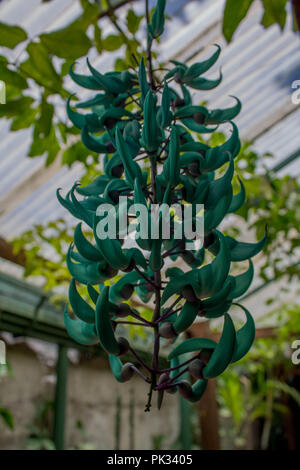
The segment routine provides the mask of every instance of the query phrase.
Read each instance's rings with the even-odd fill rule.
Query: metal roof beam
[[[291,100],[287,100],[286,104],[279,109],[276,113],[270,115],[268,119],[261,122],[258,125],[247,131],[247,137],[249,141],[254,141],[261,137],[265,134],[274,126],[290,115],[298,110],[292,103]]]
[[[281,161],[277,164],[271,169],[273,172],[277,172],[279,171],[294,161],[300,157],[300,149],[299,149]]]

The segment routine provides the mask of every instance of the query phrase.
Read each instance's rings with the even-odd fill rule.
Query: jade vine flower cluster
[[[211,81],[202,75],[217,62],[220,52],[219,45],[208,60],[188,66],[180,62],[172,61],[173,66],[163,77],[163,70],[152,72],[151,43],[163,32],[165,1],[159,0],[148,26],[147,68],[142,57],[136,71],[110,72],[104,74],[94,68],[87,59],[90,75],[80,75],[70,68],[70,75],[76,84],[96,92],[95,97],[76,105],[77,110],[92,108],[90,113],[75,112],[68,99],[67,114],[73,124],[81,130],[82,143],[103,158],[104,172],[85,188],[75,184],[64,199],[58,190],[58,200],[72,215],[85,223],[92,230],[95,243],[91,243],[83,233],[81,223],[75,228],[74,241],[67,254],[67,264],[72,277],[69,290],[69,302],[76,318],[71,318],[66,307],[65,322],[68,333],[76,341],[84,345],[99,344],[108,354],[112,372],[119,382],[127,381],[136,373],[151,385],[146,410],[150,408],[152,391],[158,391],[158,407],[160,408],[164,392],[173,393],[178,392],[185,398],[193,402],[198,401],[204,393],[208,380],[221,374],[229,364],[243,358],[254,341],[255,327],[251,314],[240,305],[245,314],[245,325],[237,331],[229,313],[233,301],[245,293],[252,282],[253,270],[251,258],[263,248],[266,238],[257,243],[245,243],[223,235],[218,227],[226,215],[236,211],[243,205],[246,194],[241,180],[239,193],[233,194],[234,159],[240,151],[239,131],[233,121],[242,106],[238,100],[232,108],[211,110],[193,103],[189,89],[208,90],[215,88],[223,77]],[[100,217],[96,210],[103,203],[114,205],[117,217],[128,208],[120,205],[119,196],[127,196],[127,205],[140,204],[146,207],[150,218],[152,204],[204,205],[204,242],[202,248],[187,250],[184,234],[180,240],[173,237],[174,221],[171,217],[171,237],[165,240],[161,233],[157,239],[135,237],[135,247],[123,248],[123,238],[98,239],[96,227]],[[194,323],[198,316],[207,319],[224,317],[223,331],[219,343],[207,338],[191,338],[175,344],[169,356],[170,366],[166,369],[159,369],[159,351],[161,339],[166,337],[171,344]],[[154,333],[153,359],[151,364],[146,364],[133,349],[126,338],[118,336],[119,318],[128,317],[146,328],[152,328]],[[232,128],[231,136],[222,145],[211,147],[199,139],[199,134],[213,133],[218,125],[229,121]],[[154,309],[152,320],[146,320],[130,302],[130,297],[137,295],[143,304],[153,301]],[[249,268],[239,276],[230,275],[231,262],[249,261]],[[87,302],[78,292],[77,283],[85,284],[91,301]],[[136,363],[122,363],[121,357],[127,353],[132,354]],[[194,379],[192,384],[181,378],[187,370]],[[180,258],[180,267],[171,265]],[[219,170],[225,168],[221,177]],[[94,286],[99,284],[99,292]]]

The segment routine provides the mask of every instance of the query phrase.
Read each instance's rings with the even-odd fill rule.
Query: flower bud
[[[162,337],[170,339],[178,336],[173,327],[172,323],[170,322],[166,322],[162,323],[159,329],[159,333]]]
[[[124,382],[129,381],[132,377],[134,373],[134,371],[132,368],[132,363],[128,363],[130,362],[126,363],[122,366],[121,375]]]
[[[118,343],[120,347],[120,351],[118,355],[119,356],[121,356],[127,353],[129,348],[129,343],[127,339],[123,337],[119,337],[118,339],[117,337],[117,343]]]
[[[116,149],[115,148],[112,142],[110,141],[105,144],[107,149],[107,153],[114,153]]]
[[[211,356],[213,352],[213,350],[211,349],[204,349],[200,352],[199,357],[199,359],[205,364],[207,364],[208,363]]]
[[[193,360],[189,366],[189,371],[192,376],[197,379],[203,379],[202,371],[204,366],[205,366],[204,362],[198,359]]]
[[[121,294],[124,299],[127,300],[130,298],[133,292],[134,288],[132,285],[128,284],[122,287]]]
[[[118,304],[115,314],[119,317],[126,317],[130,315],[131,313],[131,309],[129,305],[125,303],[122,303]]]
[[[194,121],[198,123],[199,124],[203,124],[205,121],[205,116],[204,114],[200,112],[195,112],[197,113],[194,113],[192,117],[193,117]]]
[[[180,393],[182,397],[188,399],[192,397],[193,393],[192,388],[188,381],[183,380],[180,384],[178,384],[179,393]]]
[[[169,378],[169,373],[166,372],[161,374],[157,383],[158,385],[162,385],[160,384],[167,382]]]
[[[199,300],[196,296],[192,287],[190,286],[185,286],[183,290],[182,289],[182,294],[185,299],[189,302],[196,302]]]
[[[200,162],[196,161],[191,163],[188,165],[188,170],[190,174],[194,177],[198,176],[200,173],[199,167],[199,163]]]
[[[110,278],[114,277],[117,273],[118,271],[110,266],[110,265],[107,264],[106,269],[105,267],[104,273]]]
[[[135,266],[135,262],[134,259],[131,259],[131,260],[128,266],[124,269],[121,270],[124,272],[129,272],[133,270]]]

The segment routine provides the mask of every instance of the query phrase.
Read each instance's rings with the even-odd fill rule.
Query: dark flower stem
[[[131,353],[140,364],[143,368],[144,368],[149,372],[152,374],[152,371],[150,367],[145,363],[144,362],[138,355],[130,346],[129,349],[129,350]]]
[[[133,366],[131,366],[134,371],[142,378],[145,382],[150,383],[150,379],[143,374],[138,368],[132,365]]]
[[[184,297],[181,295],[177,297],[177,298],[165,313],[154,322],[157,323],[158,323],[162,321],[167,317],[168,317],[171,312],[172,314],[172,311],[175,306],[175,305]]]
[[[159,372],[163,373],[167,373],[180,368],[187,364],[188,364],[197,358],[197,355],[196,355],[182,363],[177,366],[171,368],[163,369]]]
[[[145,326],[153,326],[152,323],[140,316],[131,311],[130,315],[128,316],[131,316],[136,319],[143,322],[144,324],[145,322]]]
[[[145,0],[146,11],[147,31],[147,53],[146,51],[147,56],[148,72],[149,76],[150,86],[152,90],[155,90],[155,82],[153,73],[152,58],[151,48],[152,46],[152,39],[148,31],[148,26],[150,22],[149,13],[149,7],[148,0]]]
[[[186,372],[188,371],[188,367],[185,368],[177,374],[177,375],[170,379],[168,383],[173,383],[175,380]]]
[[[158,385],[160,386],[155,387],[155,391],[163,390],[176,387],[177,386],[182,383],[184,382],[182,381],[176,383],[170,382],[166,382],[162,384]]]
[[[159,286],[156,286],[155,282],[154,282],[149,278],[136,266],[135,265],[135,269],[146,281],[148,283],[155,289],[157,287]]]
[[[178,240],[180,241],[177,243],[171,248],[162,255],[163,257],[163,258],[173,254],[172,252],[178,248],[182,242],[182,240]],[[176,253],[177,255],[177,252]]]
[[[150,324],[148,324],[140,322],[123,321],[115,321],[116,324],[120,324],[133,325],[145,327],[152,327],[152,325]]]
[[[188,367],[187,367],[181,371],[175,376],[167,381],[155,387],[155,391],[162,390],[166,389],[171,387],[169,386],[175,386],[178,384],[174,384],[174,381],[182,375],[188,371]]]

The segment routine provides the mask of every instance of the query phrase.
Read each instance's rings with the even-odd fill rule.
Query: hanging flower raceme
[[[228,213],[236,212],[244,203],[246,193],[241,180],[239,193],[233,195],[234,160],[240,149],[238,130],[233,120],[242,107],[237,97],[233,106],[227,109],[210,110],[203,106],[193,104],[189,89],[210,90],[220,83],[222,76],[214,80],[204,79],[203,74],[215,64],[220,54],[220,47],[216,45],[216,50],[208,60],[188,66],[173,60],[173,67],[158,81],[149,66],[147,74],[143,57],[136,74],[128,71],[101,73],[87,61],[90,75],[79,75],[71,67],[70,76],[78,85],[96,92],[94,97],[73,107],[69,98],[67,105],[67,114],[72,123],[81,130],[82,141],[87,148],[99,154],[105,171],[86,187],[75,184],[64,198],[58,193],[59,202],[75,217],[81,221],[76,227],[74,241],[67,254],[67,266],[73,278],[69,290],[69,299],[75,318],[71,318],[66,307],[65,322],[68,333],[76,341],[84,345],[100,344],[107,353],[113,374],[119,382],[128,381],[135,373],[149,383],[151,391],[158,391],[158,404],[160,408],[164,392],[173,393],[177,392],[192,402],[199,400],[204,393],[208,380],[221,374],[231,363],[239,360],[247,353],[254,339],[255,329],[252,315],[241,305],[234,302],[249,289],[253,276],[252,258],[263,248],[266,238],[257,243],[245,243],[223,235],[218,227]],[[182,209],[189,205],[191,209],[189,221],[194,228],[197,217],[197,204],[204,206],[204,238],[202,247],[187,248],[187,242],[192,242],[183,229],[178,237],[178,227],[185,228],[186,219],[179,226],[174,215],[170,217],[168,237],[162,230],[165,212],[159,212],[156,237],[151,236],[150,228],[154,217],[153,206],[163,204],[169,207],[173,204]],[[125,317],[134,318],[135,322],[154,331],[153,359],[151,364],[144,363],[130,345],[127,339],[118,335],[118,320]],[[219,342],[206,338],[178,339],[199,317],[209,319],[223,317],[223,329]],[[137,205],[146,215],[135,227],[135,247],[126,248],[120,222],[128,217],[128,210]],[[148,28],[148,49],[151,53],[151,42],[163,32],[165,1],[159,1]],[[226,122],[231,124],[232,134],[222,145],[211,147],[199,139],[199,134],[211,134],[219,125]],[[152,320],[145,319],[129,302],[134,294],[145,304],[152,301],[155,307]],[[173,348],[169,356],[169,368],[159,369],[159,342],[168,340]],[[244,312],[245,322],[241,329],[236,329],[230,314],[231,305],[239,305]],[[231,275],[232,262],[246,261],[250,264],[247,270],[238,276]],[[115,236],[102,237],[98,227],[109,219],[115,229]],[[78,283],[86,285],[91,302],[87,302],[78,292]],[[82,221],[88,226],[93,234],[94,244],[88,239],[82,229]],[[135,364],[122,362],[122,356],[128,353],[133,354]],[[194,381],[190,383],[181,377],[188,370]],[[171,264],[181,258],[182,268]],[[100,207],[108,207],[106,217]],[[80,110],[87,108],[92,110],[84,114]]]

